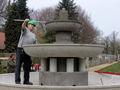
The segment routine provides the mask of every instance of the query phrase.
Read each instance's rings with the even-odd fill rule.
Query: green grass
[[[97,71],[109,72],[116,73],[120,73],[120,62],[119,62],[117,63],[116,63],[106,67],[99,70]]]
[[[5,57],[5,54],[4,53],[0,53],[0,57]]]
[[[0,74],[8,72],[7,71],[6,66],[1,64],[0,65]]]

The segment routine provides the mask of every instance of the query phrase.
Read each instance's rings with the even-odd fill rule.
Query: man
[[[36,42],[36,37],[34,33],[33,32],[34,29],[36,25],[36,22],[32,21],[28,20],[30,19],[25,19],[22,25],[21,35],[19,41],[17,50],[16,55],[16,62],[15,77],[15,83],[17,84],[21,84],[20,73],[22,64],[23,64],[24,76],[24,80],[23,84],[32,85],[33,83],[29,81],[30,75],[29,76],[30,69],[32,62],[30,56],[29,56],[25,53],[23,49],[23,45],[31,44],[35,44]]]

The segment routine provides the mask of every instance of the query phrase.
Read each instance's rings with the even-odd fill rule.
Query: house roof
[[[5,39],[5,33],[1,32],[0,33],[0,49],[4,49],[5,47],[5,43],[4,45]]]

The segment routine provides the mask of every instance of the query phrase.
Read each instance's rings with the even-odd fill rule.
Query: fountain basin
[[[45,86],[31,85],[18,85],[4,84],[0,84],[0,90],[120,90],[120,86],[117,85],[113,86]]]
[[[24,45],[23,47],[24,49],[27,54],[33,57],[94,57],[98,55],[103,51],[104,47],[103,45],[86,44],[85,44],[33,44],[29,45]]]
[[[49,31],[65,31],[63,32],[68,31],[75,31],[80,30],[81,26],[81,23],[77,21],[72,21],[66,20],[68,21],[50,21],[46,23],[46,29]]]

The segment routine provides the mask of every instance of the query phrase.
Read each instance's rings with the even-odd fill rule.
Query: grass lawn
[[[117,63],[116,63],[106,67],[99,70],[98,71],[106,72],[119,73],[120,73],[120,62],[119,62]]]

